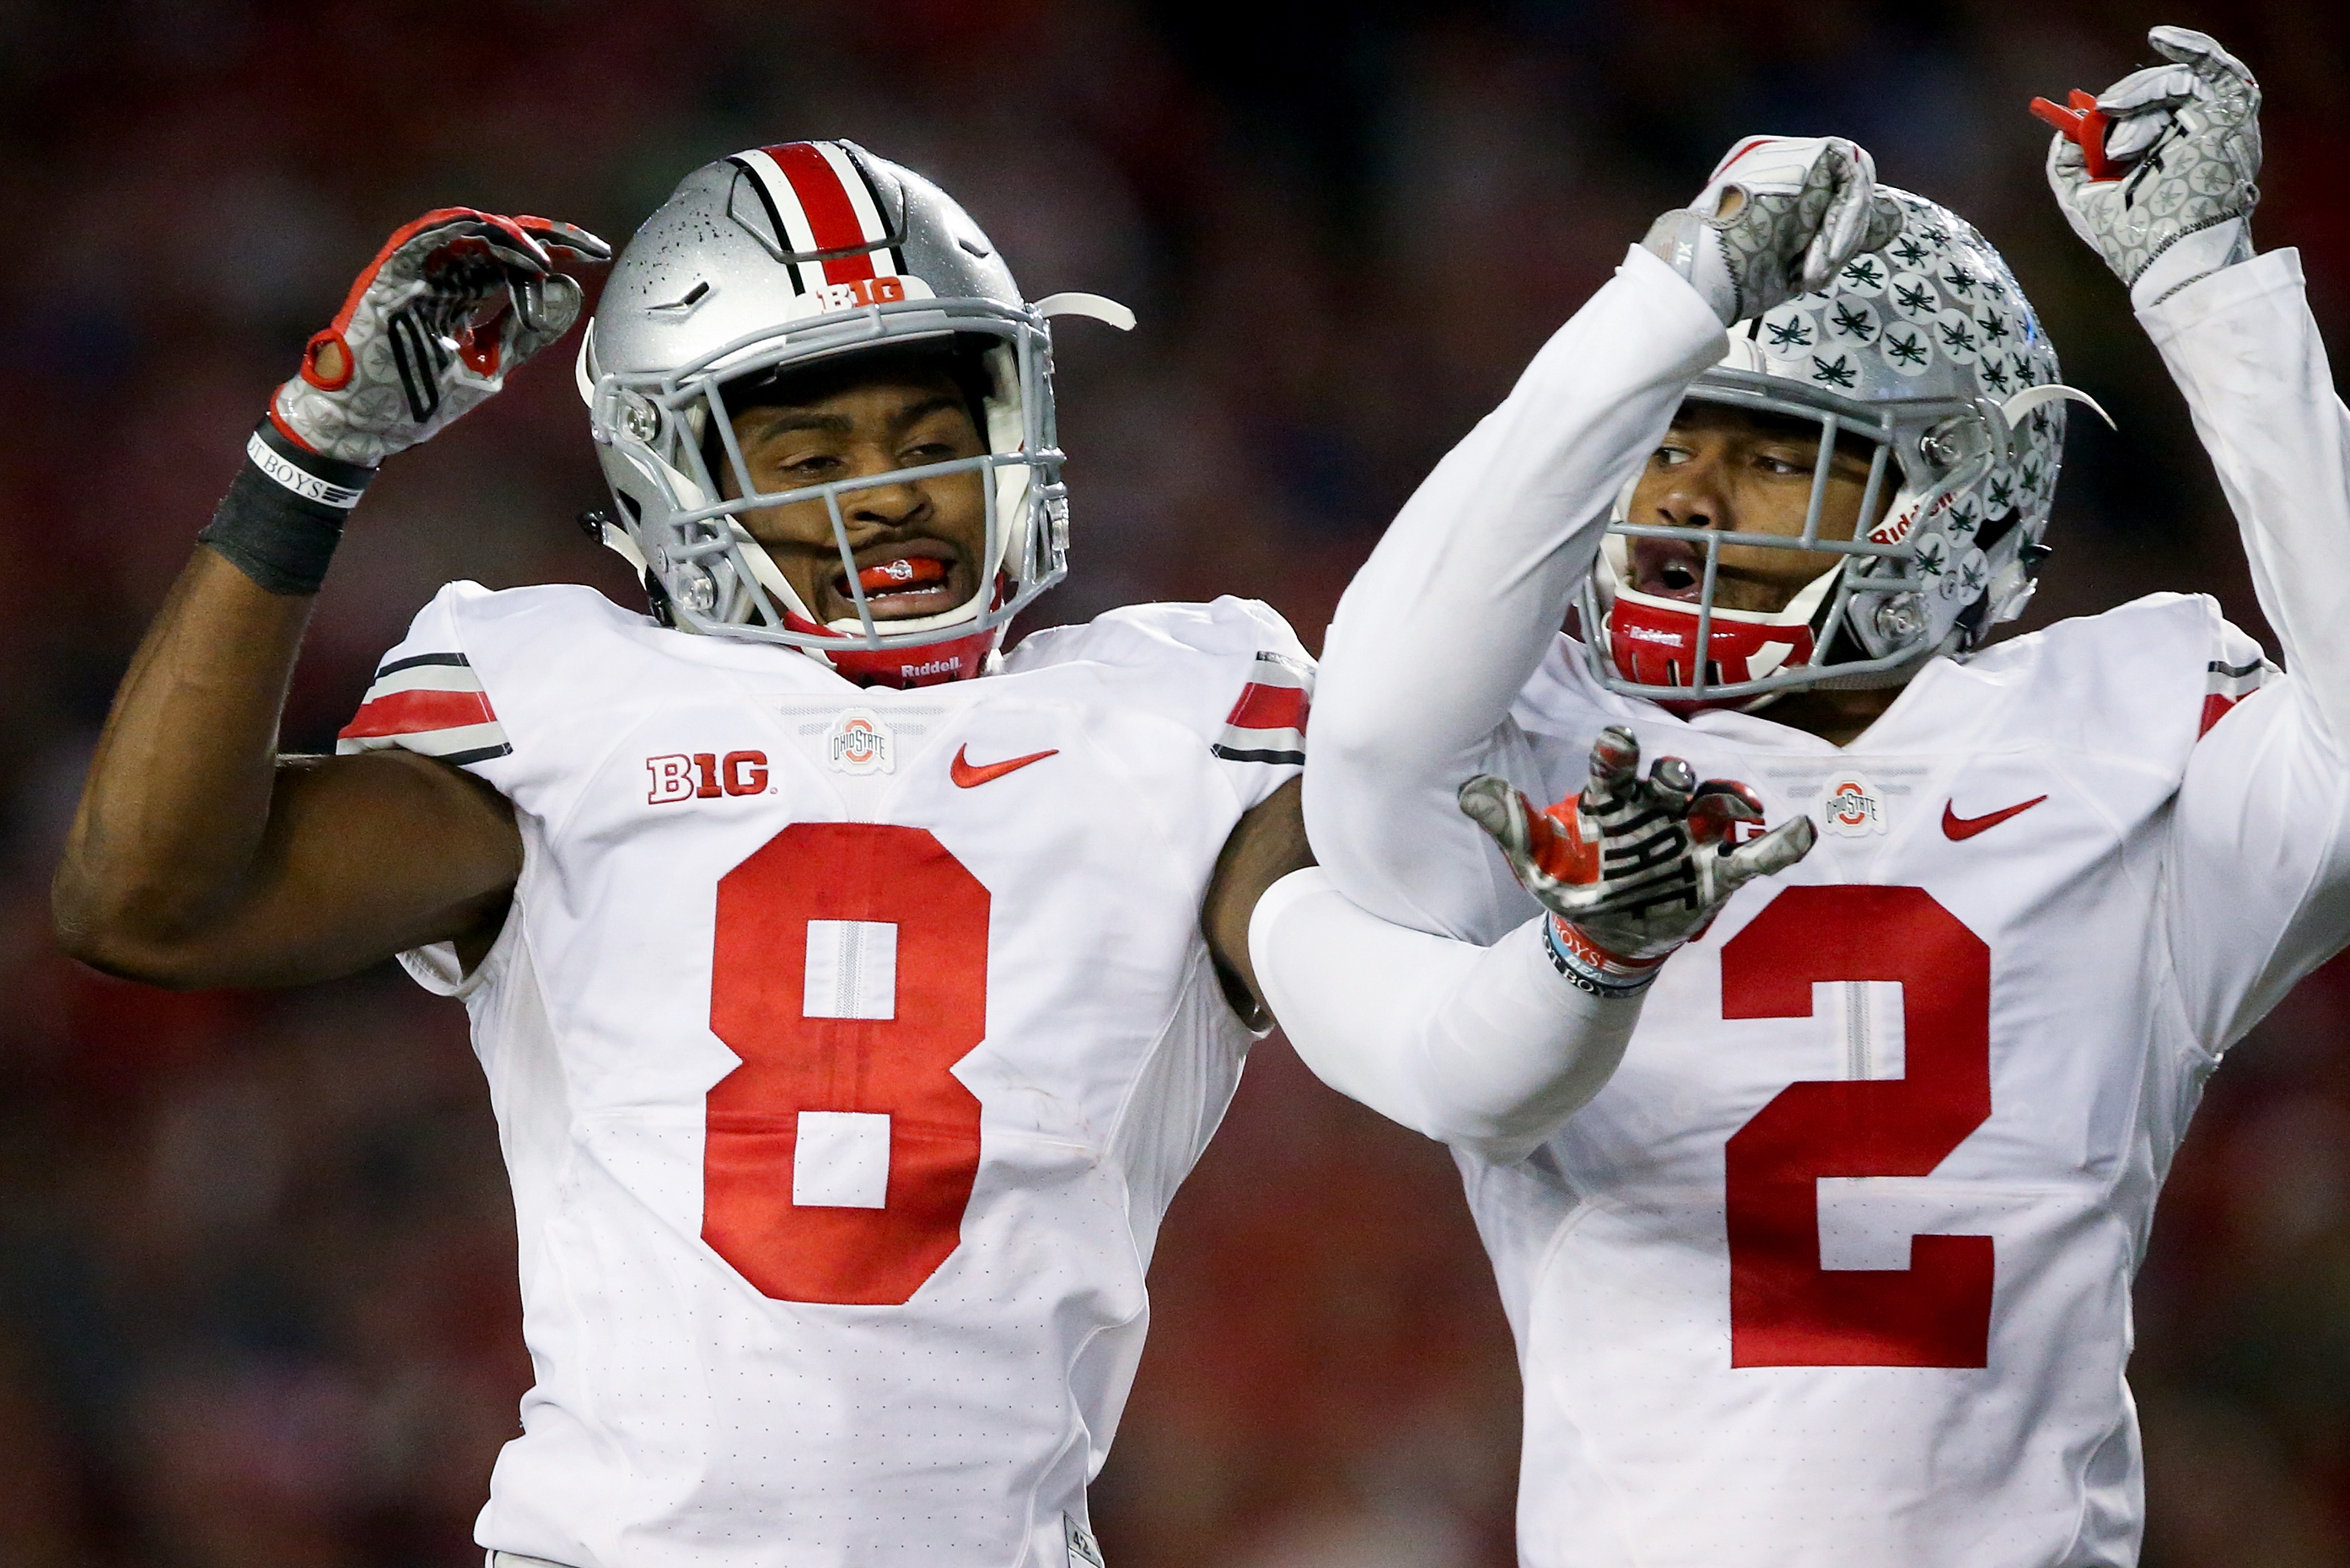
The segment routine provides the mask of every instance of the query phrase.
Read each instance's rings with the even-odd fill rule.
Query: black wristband
[[[347,517],[377,471],[307,452],[281,432],[265,416],[247,442],[246,462],[199,538],[224,556],[267,593],[305,597],[319,591]]]

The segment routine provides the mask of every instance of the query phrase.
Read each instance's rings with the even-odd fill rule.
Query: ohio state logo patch
[[[893,733],[870,708],[847,708],[837,714],[827,734],[826,755],[831,768],[854,776],[894,772]]]
[[[1849,770],[1831,776],[1825,787],[1822,805],[1822,821],[1830,833],[1855,839],[1887,832],[1879,793],[1864,775]]]

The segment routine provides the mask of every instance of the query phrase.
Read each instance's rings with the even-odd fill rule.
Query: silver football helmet
[[[2022,611],[2033,592],[2061,460],[2065,400],[2094,401],[2060,382],[2057,358],[2004,260],[1972,226],[1942,206],[1898,189],[1878,187],[1901,208],[1902,227],[1884,249],[1853,257],[1823,292],[1804,295],[1731,328],[1729,353],[1693,384],[1688,399],[1816,421],[1821,443],[1803,535],[1790,538],[1627,520],[1622,496],[1580,606],[1586,659],[1607,688],[1680,707],[1758,706],[1793,689],[1896,685],[1935,653],[1962,654]],[[1724,541],[1816,553],[1819,573],[1779,612],[1738,611],[1714,602],[1720,550]],[[1629,540],[1645,537],[1685,540],[1703,563],[1695,599],[1665,598],[1632,587]],[[1874,448],[1856,537],[1843,541],[1820,536],[1833,451],[1857,438]]]
[[[694,170],[617,258],[580,351],[577,375],[618,514],[602,526],[602,541],[632,563],[672,623],[688,631],[798,647],[862,682],[914,686],[977,674],[1013,617],[1065,576],[1068,522],[1053,405],[1050,316],[1080,313],[1129,329],[1132,313],[1100,296],[1068,293],[1028,303],[992,244],[963,209],[928,179],[845,141],[806,141],[750,150]],[[733,434],[725,389],[844,355],[929,341],[973,353],[983,385],[983,455],[782,492],[760,492]],[[876,620],[868,603],[840,504],[843,494],[947,473],[982,472],[987,532],[976,593],[950,611],[905,620]],[[827,505],[857,616],[823,626],[739,519],[744,512],[810,500]]]

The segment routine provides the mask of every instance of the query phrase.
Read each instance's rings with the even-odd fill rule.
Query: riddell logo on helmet
[[[769,782],[767,756],[756,750],[717,753],[672,754],[650,757],[644,762],[651,781],[647,801],[652,805],[673,804],[690,799],[766,794]]]
[[[1677,631],[1627,622],[1622,628],[1623,635],[1638,640],[1652,642],[1672,648],[1679,647],[1683,639]]]
[[[1906,537],[1918,520],[1919,514],[1914,509],[1888,517],[1869,533],[1869,539],[1873,544],[1898,544]],[[1936,497],[1925,509],[1925,517],[1936,517],[1950,510],[1958,503],[1958,493],[1948,493]]]

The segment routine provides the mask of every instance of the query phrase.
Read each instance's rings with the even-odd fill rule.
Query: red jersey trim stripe
[[[442,729],[497,722],[484,692],[475,691],[408,691],[365,702],[338,737],[358,739],[415,733]]]
[[[463,653],[427,653],[394,660],[384,665],[353,719],[338,734],[337,751],[344,754],[394,746],[459,764],[509,754],[512,749],[479,678]]]
[[[2197,738],[2199,742],[2241,700],[2261,688],[2264,680],[2267,668],[2264,660],[2256,659],[2241,666],[2230,666],[2215,659],[2208,665],[2207,692],[2200,714]]]
[[[1269,651],[1258,652],[1250,680],[1243,687],[1217,741],[1211,748],[1212,754],[1223,760],[1292,765],[1303,764],[1314,673],[1311,666],[1291,656]]]
[[[1227,720],[1229,725],[1243,729],[1305,729],[1310,704],[1309,694],[1302,689],[1251,683],[1245,687]]]

